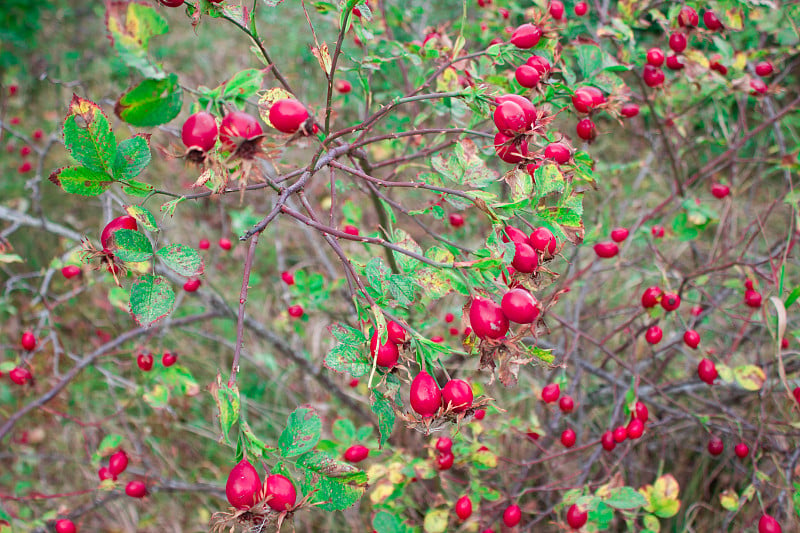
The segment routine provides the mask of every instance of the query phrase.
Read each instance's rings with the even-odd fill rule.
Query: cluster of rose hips
[[[437,454],[435,461],[437,469],[441,471],[449,470],[453,466],[454,460],[454,455],[452,452],[452,440],[448,437],[439,437],[436,442],[435,447]],[[471,501],[470,506],[471,508]]]
[[[129,461],[127,454],[122,449],[109,456],[108,466],[101,467],[98,471],[98,476],[101,482],[108,480],[117,481],[119,475],[123,473],[127,468]],[[126,495],[133,498],[142,498],[146,496],[148,492],[146,484],[139,480],[134,480],[127,483],[125,489]]]
[[[148,372],[153,369],[154,359],[152,352],[140,352],[137,356],[137,365],[143,372]],[[162,355],[162,363],[164,367],[169,367],[173,365],[177,362],[177,354],[170,351],[165,351]]]
[[[420,371],[411,382],[409,399],[412,409],[423,418],[431,418],[442,410],[463,413],[472,407],[473,399],[472,386],[467,382],[460,379],[451,379],[445,384],[444,388],[440,389],[435,379],[425,371]]]
[[[14,384],[22,386],[33,382],[33,376],[30,370],[19,365],[18,365],[8,372],[9,378]],[[29,331],[24,331],[20,340],[20,347],[27,352],[33,352],[37,346],[37,340],[33,332]],[[0,377],[2,377],[2,372],[0,372]]]
[[[619,252],[619,248],[618,243],[624,242],[627,238],[629,234],[629,229],[620,227],[612,230],[610,234],[611,241],[604,241],[596,243],[593,248],[597,256],[601,258],[611,258],[616,256]]]
[[[712,435],[707,445],[707,449],[710,455],[714,456],[718,456],[722,454],[724,450],[724,442],[718,437]],[[734,453],[738,458],[743,459],[749,455],[750,451],[749,446],[743,442],[739,442],[734,448]]]
[[[608,430],[601,435],[600,443],[604,450],[611,451],[615,448],[617,444],[624,442],[627,439],[636,440],[642,436],[649,417],[649,410],[642,402],[637,401],[631,413],[631,418],[627,426],[619,426],[613,430]]]
[[[28,159],[33,150],[29,145],[23,145],[19,150],[22,161],[17,170],[21,174],[25,174],[33,170],[33,163]],[[32,140],[39,141],[44,138],[44,132],[40,129],[35,129],[31,134]],[[14,97],[17,93],[19,89],[18,85],[13,84],[8,87],[8,93],[9,97]],[[16,147],[13,141],[9,141],[6,145],[6,152],[10,154],[16,152]],[[19,126],[22,120],[16,116],[9,118],[9,124],[13,126]]]
[[[266,499],[266,505],[276,512],[285,512],[291,510],[296,505],[297,495],[295,487],[288,478],[280,474],[268,475],[262,486],[261,479],[256,469],[247,459],[243,459],[230,471],[226,484],[226,495],[230,505],[239,510],[245,510],[252,509],[261,500]]]

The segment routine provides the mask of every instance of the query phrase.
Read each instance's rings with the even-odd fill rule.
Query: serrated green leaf
[[[415,289],[416,287],[413,281],[409,276],[399,275],[391,275],[386,279],[388,291],[391,295],[400,305],[405,306],[411,305],[414,301]]]
[[[159,79],[164,76],[163,71],[149,59],[147,51],[150,39],[154,36],[165,34],[168,30],[168,23],[152,6],[136,3],[119,3],[110,3],[106,10],[106,17],[107,27],[113,46],[125,64],[130,67],[137,70],[146,78]]]
[[[92,170],[81,166],[76,167],[64,167],[56,170],[49,176],[49,180],[65,192],[71,194],[78,194],[84,196],[96,196],[102,193],[112,185],[113,181],[109,175],[105,173]]]
[[[127,214],[135,218],[140,226],[149,231],[158,231],[157,223],[155,218],[150,211],[143,207],[136,205],[124,206],[124,208]]]
[[[190,277],[198,276],[204,273],[204,263],[197,250],[182,244],[171,244],[158,250],[155,254],[161,258],[170,269],[183,276]]]
[[[218,373],[216,382],[211,385],[211,392],[215,400],[217,407],[218,415],[220,426],[225,442],[230,443],[230,432],[233,425],[239,420],[240,406],[240,399],[238,387],[235,383],[231,388],[222,381],[221,377]]]
[[[321,433],[321,421],[315,410],[311,406],[298,408],[290,414],[287,420],[287,425],[279,437],[278,446],[282,456],[288,458],[303,454],[313,449],[319,441]]]
[[[372,523],[373,529],[378,533],[401,533],[407,530],[406,529],[397,517],[386,511],[379,511],[374,517]]]
[[[115,245],[114,255],[124,262],[139,262],[147,260],[153,256],[153,250],[150,242],[143,233],[135,230],[125,229],[119,229],[113,233]]]
[[[96,103],[74,95],[69,107],[69,111],[64,123],[63,132],[65,147],[72,158],[84,167],[96,173],[103,173],[110,179],[116,154],[116,142],[107,117]]]
[[[222,98],[233,102],[239,107],[243,105],[246,100],[254,96],[261,88],[264,76],[264,71],[257,69],[245,69],[235,74],[220,86],[222,93]]]
[[[563,192],[565,188],[565,180],[563,175],[555,164],[545,164],[537,168],[534,173],[535,191],[536,198],[539,199],[553,192]]]
[[[326,511],[343,510],[358,502],[368,486],[368,481],[366,473],[347,463],[338,460],[323,452],[310,452],[299,457],[296,464],[298,468],[304,470],[305,476],[302,485],[303,493],[311,495],[311,503],[325,502],[315,506]]]
[[[132,87],[120,96],[115,106],[115,112],[120,119],[136,127],[153,127],[167,123],[173,120],[181,111],[183,99],[183,91],[178,82],[177,74],[172,73],[164,79],[147,79]]]
[[[370,371],[371,365],[364,353],[364,346],[367,340],[360,331],[342,324],[334,324],[328,328],[330,332],[339,343],[327,354],[324,363],[326,367],[336,372],[349,373],[354,377],[361,377]]]
[[[155,189],[151,184],[149,184],[135,180],[130,180],[122,186],[122,191],[131,196],[142,198],[146,197],[152,194]]]
[[[355,439],[356,429],[352,421],[345,418],[340,418],[333,422],[332,431],[332,436],[341,443],[347,443],[351,442]]]
[[[396,415],[393,407],[397,405],[395,400],[379,391],[373,389],[371,401],[371,409],[378,417],[379,439],[379,446],[383,447],[393,431]]]
[[[175,294],[165,277],[147,274],[141,277],[132,284],[130,296],[130,311],[137,324],[148,327],[167,316],[172,310],[175,299]]]
[[[132,180],[140,174],[143,169],[147,167],[151,160],[150,143],[150,134],[137,134],[132,137],[123,141],[118,145],[114,165],[113,174],[115,179],[121,181],[127,181]]]
[[[611,489],[607,497],[603,498],[604,503],[616,509],[625,510],[633,510],[648,504],[647,499],[641,494],[633,488],[625,486]]]

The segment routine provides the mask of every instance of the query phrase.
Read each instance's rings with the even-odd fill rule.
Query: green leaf
[[[120,96],[115,106],[115,112],[119,118],[131,125],[139,127],[152,127],[167,123],[177,117],[182,107],[183,91],[178,82],[178,76],[172,72],[164,79],[147,79],[127,91]]]
[[[545,164],[536,169],[534,173],[535,191],[537,199],[541,198],[553,192],[563,192],[565,188],[565,181],[564,177],[557,166],[553,164]]]
[[[386,511],[379,511],[374,517],[372,523],[373,529],[378,533],[401,533],[407,530],[407,529],[396,516]]]
[[[784,303],[784,308],[788,308],[796,301],[800,298],[800,287],[796,287],[787,297]]]
[[[113,46],[126,65],[139,71],[146,78],[159,79],[164,77],[162,70],[149,59],[147,52],[149,41],[153,36],[164,34],[168,31],[168,23],[152,6],[136,3],[129,3],[117,2],[109,4],[106,8],[106,17],[107,27]]]
[[[261,89],[264,77],[264,71],[257,69],[246,69],[237,73],[227,81],[220,85],[220,89],[222,89],[222,98],[233,101],[237,107],[242,107],[246,100],[256,95],[257,91]]]
[[[398,404],[390,397],[385,395],[379,391],[373,389],[371,401],[371,409],[378,417],[379,439],[379,446],[382,447],[391,435],[395,422],[395,415],[394,406]]]
[[[110,434],[105,436],[99,445],[96,451],[92,456],[93,462],[97,462],[103,457],[108,455],[119,447],[123,439],[122,435],[114,434]]]
[[[648,504],[648,502],[644,496],[631,487],[624,486],[610,490],[608,496],[604,498],[604,502],[611,507],[622,510],[633,510]]]
[[[123,262],[139,262],[147,260],[153,256],[153,250],[150,242],[143,233],[135,230],[125,229],[119,229],[113,233],[115,245],[117,246],[113,253]]]
[[[102,193],[112,185],[113,181],[109,175],[103,172],[98,172],[82,166],[76,167],[64,167],[56,170],[49,176],[49,180],[65,192],[71,194],[78,194],[84,196],[96,196]]]
[[[326,511],[343,510],[358,502],[368,486],[368,481],[366,473],[347,463],[338,460],[323,452],[311,452],[298,457],[297,467],[305,471],[305,477],[301,485],[303,493],[311,495],[311,503],[326,502],[315,506]]]
[[[143,207],[136,205],[131,205],[124,208],[127,214],[135,218],[139,224],[145,229],[152,232],[158,230],[155,218],[150,211]]]
[[[93,102],[74,95],[69,107],[69,111],[64,123],[63,132],[65,146],[71,157],[81,165],[94,172],[111,175],[116,154],[116,142],[107,117],[99,106]]]
[[[235,383],[232,388],[222,381],[221,377],[218,373],[216,382],[211,385],[211,393],[215,400],[217,407],[219,420],[221,429],[225,442],[230,443],[230,431],[233,425],[239,420],[240,406],[240,399],[238,387]]]
[[[167,316],[172,310],[175,299],[175,293],[165,278],[161,276],[154,276],[148,274],[141,277],[132,284],[130,296],[130,311],[137,324],[148,327]]]
[[[204,270],[204,263],[197,250],[182,244],[172,244],[159,249],[155,254],[161,258],[170,269],[183,276],[190,277],[198,276],[202,274]]]
[[[392,297],[402,306],[407,306],[413,304],[416,286],[411,277],[402,275],[392,275],[387,278],[387,288]]]
[[[155,409],[162,409],[168,406],[170,396],[169,389],[162,384],[158,383],[147,390],[143,396],[143,400],[148,404]]]
[[[278,446],[283,457],[292,457],[303,454],[313,449],[319,441],[321,432],[321,421],[313,408],[309,407],[300,407],[290,414],[287,420],[287,425],[279,437]]]
[[[152,194],[155,189],[152,185],[142,182],[135,180],[129,180],[122,188],[123,192],[129,195],[142,198],[146,197]]]
[[[173,392],[183,396],[192,396],[199,392],[199,384],[188,369],[180,365],[173,365],[163,370],[159,377]]]
[[[348,443],[354,440],[356,434],[356,430],[353,422],[348,419],[340,418],[333,423],[332,430],[333,437],[342,443]]]
[[[342,324],[333,324],[327,329],[339,343],[326,355],[324,366],[336,372],[349,373],[354,377],[360,377],[368,373],[371,368],[370,362],[364,354],[364,346],[367,341],[361,331]]]
[[[115,179],[121,181],[128,181],[133,179],[139,175],[149,164],[151,160],[150,143],[151,134],[138,134],[119,143],[114,164],[113,174]]]

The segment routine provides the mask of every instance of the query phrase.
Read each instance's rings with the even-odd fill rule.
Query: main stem
[[[254,234],[251,239],[244,267],[243,279],[240,294],[239,307],[237,323],[237,337],[230,377],[228,383],[228,387],[233,387],[236,383],[236,379],[239,367],[239,361],[243,342],[244,320],[245,308],[249,286],[249,280],[256,247],[260,233]]]

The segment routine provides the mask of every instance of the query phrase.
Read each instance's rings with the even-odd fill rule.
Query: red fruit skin
[[[452,440],[448,437],[439,437],[436,442],[435,447],[438,452],[442,453],[446,453],[451,451],[452,447]]]
[[[535,298],[528,290],[520,288],[515,288],[505,293],[501,302],[501,308],[504,315],[512,322],[523,324],[529,324],[534,322],[539,315],[540,311],[538,302]]]
[[[510,42],[520,49],[528,49],[537,45],[542,35],[542,31],[539,27],[532,24],[526,23],[516,28],[513,33]]]
[[[762,295],[758,291],[752,290],[747,290],[744,297],[744,301],[747,306],[753,308],[760,308],[762,304]]]
[[[410,392],[410,403],[413,410],[423,417],[432,417],[439,409],[442,402],[442,394],[438,385],[431,375],[423,371],[418,374],[411,383]]]
[[[547,385],[542,389],[541,396],[542,400],[546,403],[553,403],[559,398],[560,394],[560,385],[556,383],[552,383]]]
[[[29,370],[20,367],[16,367],[8,372],[10,380],[14,383],[18,385],[25,385],[32,380],[32,375]]]
[[[740,458],[746,458],[749,453],[749,448],[746,443],[741,443],[737,444],[734,449],[735,455]]]
[[[178,358],[176,353],[167,351],[162,354],[162,365],[165,367],[169,367],[175,364]]]
[[[627,438],[627,428],[624,426],[620,426],[615,428],[613,432],[613,438],[616,443],[624,442]]]
[[[518,505],[514,504],[507,507],[503,514],[503,520],[504,524],[508,527],[513,527],[517,525],[521,520],[521,510]]]
[[[104,228],[101,233],[100,241],[104,251],[109,251],[115,246],[113,240],[113,235],[116,231],[121,229],[138,230],[138,223],[134,217],[127,215],[122,215],[109,222]]]
[[[182,126],[182,141],[188,149],[197,149],[201,151],[206,152],[212,149],[216,143],[218,135],[218,127],[214,116],[207,112],[202,111],[189,116]]]
[[[570,159],[572,154],[569,148],[562,143],[557,142],[549,144],[544,151],[545,158],[552,159],[558,164],[566,164]]]
[[[515,253],[512,264],[516,271],[524,273],[531,273],[535,272],[538,266],[538,255],[532,246],[526,243],[515,243]]]
[[[547,227],[540,227],[533,231],[530,236],[529,241],[532,247],[538,251],[538,252],[552,254],[555,252],[557,246],[557,242],[552,232]]]
[[[644,66],[643,73],[643,80],[647,86],[653,88],[662,85],[665,79],[665,75],[661,69],[648,64]]]
[[[359,382],[358,378],[351,378],[351,379],[348,384],[351,388],[354,388],[358,386]]]
[[[520,86],[527,88],[535,88],[541,81],[539,73],[532,67],[526,64],[518,67],[515,71],[515,79]]]
[[[581,17],[585,15],[588,11],[588,5],[586,2],[582,1],[580,2],[579,2],[575,5],[574,10],[575,15]]]
[[[559,409],[564,413],[571,413],[574,409],[574,400],[569,396],[565,395],[559,399]]]
[[[578,122],[576,126],[576,133],[578,137],[584,140],[589,141],[594,140],[597,134],[595,125],[593,121],[589,118],[585,118]]]
[[[561,435],[560,440],[562,444],[565,448],[571,448],[576,442],[576,436],[575,431],[569,428],[564,430]]]
[[[688,42],[686,37],[683,33],[679,32],[675,32],[670,35],[669,42],[669,46],[671,50],[677,54],[681,53],[687,48]]]
[[[474,414],[474,418],[477,420],[482,420],[485,418],[486,412],[484,409],[477,409]]]
[[[455,505],[455,510],[456,514],[461,521],[466,520],[471,516],[472,512],[472,503],[469,497],[465,495],[458,499]]]
[[[629,235],[629,230],[626,228],[616,228],[612,230],[610,235],[612,240],[617,243],[625,241]]]
[[[454,455],[450,452],[446,452],[438,455],[436,459],[436,465],[438,470],[441,471],[449,470],[453,466],[454,460]]]
[[[588,113],[592,111],[597,107],[605,102],[605,98],[602,92],[594,86],[585,86],[577,89],[572,97],[572,103],[576,110],[581,113]]]
[[[575,530],[579,529],[585,525],[588,519],[588,510],[584,510],[576,504],[572,504],[568,510],[566,516],[568,525]]]
[[[141,481],[135,480],[136,481],[131,481],[126,485],[125,492],[129,497],[136,498],[144,498],[147,494],[147,488],[145,484]]]
[[[309,114],[306,108],[297,100],[288,98],[276,101],[270,108],[269,113],[269,120],[275,129],[284,133],[294,133],[299,130],[305,121],[309,118]]]
[[[718,373],[715,367],[714,362],[709,359],[705,358],[699,362],[697,372],[700,379],[709,385],[713,385],[714,380],[718,377]]]
[[[714,456],[718,456],[723,452],[724,448],[724,444],[722,440],[713,436],[709,441],[707,447],[709,453]]]
[[[290,286],[294,285],[295,281],[294,277],[292,273],[287,271],[282,273],[281,276],[282,281],[287,285]]]
[[[769,61],[761,61],[755,65],[755,71],[758,76],[765,77],[770,75],[774,72],[773,65]]]
[[[767,86],[762,80],[758,79],[751,79],[749,84],[752,90],[751,94],[755,96],[765,94],[767,91]],[[23,165],[27,164],[27,162],[24,164]]]
[[[253,506],[256,497],[261,489],[261,479],[256,469],[247,459],[243,459],[230,471],[226,484],[226,496],[230,504],[237,509],[248,509]]]
[[[202,283],[200,279],[191,279],[184,282],[183,289],[187,292],[195,292],[198,290]]]
[[[510,101],[520,106],[523,110],[525,116],[526,124],[525,128],[526,130],[530,128],[536,123],[537,113],[532,103],[529,99],[523,96],[514,94],[505,94],[507,95],[502,95],[496,98],[496,102],[499,104]],[[530,57],[528,63],[536,69],[536,65],[530,64]],[[539,70],[540,76],[544,75]]]
[[[360,232],[358,228],[352,225],[345,225],[343,229],[344,233],[355,236],[359,236]]]
[[[495,125],[499,131],[507,135],[511,135],[525,131],[526,127],[526,120],[525,113],[521,106],[512,101],[505,101],[496,106],[493,115],[493,120]]]
[[[597,256],[601,258],[610,258],[614,257],[618,254],[619,250],[618,245],[614,242],[610,242],[607,241],[594,244],[594,250]]]
[[[75,265],[67,265],[61,268],[61,272],[63,276],[67,279],[71,279],[75,277],[80,276],[82,272],[79,266]]]
[[[730,187],[724,184],[714,183],[711,188],[711,192],[713,196],[719,199],[725,198],[730,192]]]
[[[527,142],[523,141],[519,143],[515,141],[513,137],[498,131],[494,138],[494,143],[495,151],[498,157],[505,162],[512,164],[516,164],[522,162],[527,155],[528,151]]]
[[[444,407],[452,404],[454,412],[461,412],[465,411],[471,407],[473,399],[472,387],[466,381],[458,379],[454,379],[447,382],[442,390],[442,400]]]
[[[198,246],[198,248],[201,249],[205,250],[210,248],[210,242],[207,238],[203,238],[199,241]]]
[[[671,70],[681,70],[684,68],[684,64],[680,60],[680,58],[676,55],[671,55],[667,57],[666,63],[667,67]]]
[[[304,310],[302,306],[298,305],[293,305],[288,308],[287,309],[288,314],[293,318],[299,318],[303,316],[304,312]]]
[[[21,340],[21,345],[24,350],[28,351],[32,351],[36,348],[37,342],[35,335],[31,331],[27,331],[22,334]]]
[[[647,51],[646,58],[647,63],[655,67],[659,67],[663,64],[665,57],[663,51],[659,48],[652,48]]]
[[[340,79],[335,81],[334,86],[335,90],[341,94],[346,94],[352,91],[352,86],[349,81]]]
[[[656,344],[660,342],[663,337],[663,333],[662,329],[658,326],[652,326],[646,331],[645,338],[648,343],[652,344]]]
[[[266,492],[267,496],[272,496],[267,503],[272,509],[281,512],[285,511],[290,508],[294,507],[297,497],[296,489],[290,480],[285,476],[278,474],[272,474],[266,478],[265,482]]]
[[[651,233],[654,238],[663,238],[665,234],[665,230],[663,226],[659,225],[656,225],[651,228]]]
[[[649,418],[649,411],[645,404],[639,401],[637,401],[635,405],[634,410],[632,416],[640,420],[645,424]]]
[[[223,238],[225,237],[219,239],[218,243],[219,247],[223,249],[224,250],[230,250],[232,246],[232,245],[231,241],[227,238]]]
[[[251,140],[263,134],[263,131],[260,124],[256,118],[244,112],[238,111],[234,111],[227,114],[222,120],[219,132],[219,139],[222,144],[223,149],[232,152],[236,150],[243,141]]]
[[[662,307],[667,311],[673,311],[679,308],[681,300],[679,295],[675,293],[669,293],[665,292],[662,296],[660,302]]]
[[[722,28],[722,24],[721,22],[713,11],[705,11],[703,15],[703,21],[707,29],[711,31],[716,31]]]
[[[457,213],[453,213],[449,215],[449,221],[451,225],[456,228],[463,226],[465,222],[463,215]]]
[[[621,107],[620,112],[621,115],[626,118],[630,118],[634,117],[638,115],[640,110],[637,104],[630,103],[626,103]]]
[[[109,464],[108,468],[110,473],[115,477],[125,471],[128,465],[128,456],[124,451],[120,450],[110,456],[109,460]]]
[[[521,230],[515,227],[511,226],[504,227],[500,231],[500,235],[503,242],[528,243],[528,235]]]
[[[108,479],[116,480],[116,476],[112,475],[107,467],[101,467],[98,471],[98,476],[101,481]]]
[[[387,339],[386,343],[379,346],[380,338],[377,329],[373,334],[370,341],[370,353],[376,358],[377,362],[376,364],[384,368],[391,368],[395,366],[399,359],[399,350],[397,344],[390,339]]]
[[[533,55],[526,60],[526,65],[527,65],[535,69],[541,77],[546,77],[551,69],[551,66],[547,58],[541,56]]]
[[[447,323],[451,323],[454,321],[455,317],[453,314],[454,313],[447,313],[444,318],[445,322]]]
[[[364,460],[368,457],[369,453],[369,449],[362,445],[352,445],[345,451],[344,456],[345,461],[352,463],[358,463]]]
[[[634,440],[639,438],[643,435],[644,429],[644,423],[640,419],[636,418],[630,421],[626,429],[627,437]]]
[[[56,533],[76,533],[77,529],[75,525],[71,520],[67,519],[61,519],[56,521],[55,525],[55,529]]]
[[[151,353],[140,353],[137,357],[137,364],[139,368],[143,371],[147,372],[151,370],[153,366],[154,361],[153,357]]]
[[[782,533],[782,528],[780,524],[776,519],[769,515],[765,514],[760,517],[758,527],[758,533]]]
[[[18,168],[18,172],[22,174],[26,173],[32,170],[32,164],[28,161],[24,161]]]
[[[24,157],[23,158],[28,156],[31,152],[31,148],[28,146],[23,146],[20,150],[20,156]]]
[[[387,324],[388,339],[396,344],[402,344],[406,342],[408,338],[406,331],[400,324],[394,321],[389,321]]]
[[[612,451],[616,446],[616,442],[612,431],[608,430],[609,431],[604,432],[601,438],[601,445],[605,451]]]
[[[684,27],[696,27],[699,22],[699,17],[695,9],[689,6],[685,6],[681,8],[678,17],[678,22],[679,26]]]
[[[501,307],[494,302],[485,298],[477,297],[472,300],[469,313],[470,321],[470,325],[474,333],[481,339],[497,339],[503,337],[508,332],[509,326],[508,318],[503,313]]]
[[[182,6],[183,4],[183,0],[160,0],[160,3],[168,7],[173,7],[173,8]]]
[[[683,339],[685,344],[691,348],[696,349],[700,342],[700,337],[698,333],[694,330],[687,330],[684,334]]]
[[[559,0],[551,0],[549,7],[549,12],[552,17],[556,20],[562,20],[564,13],[564,4]]]

